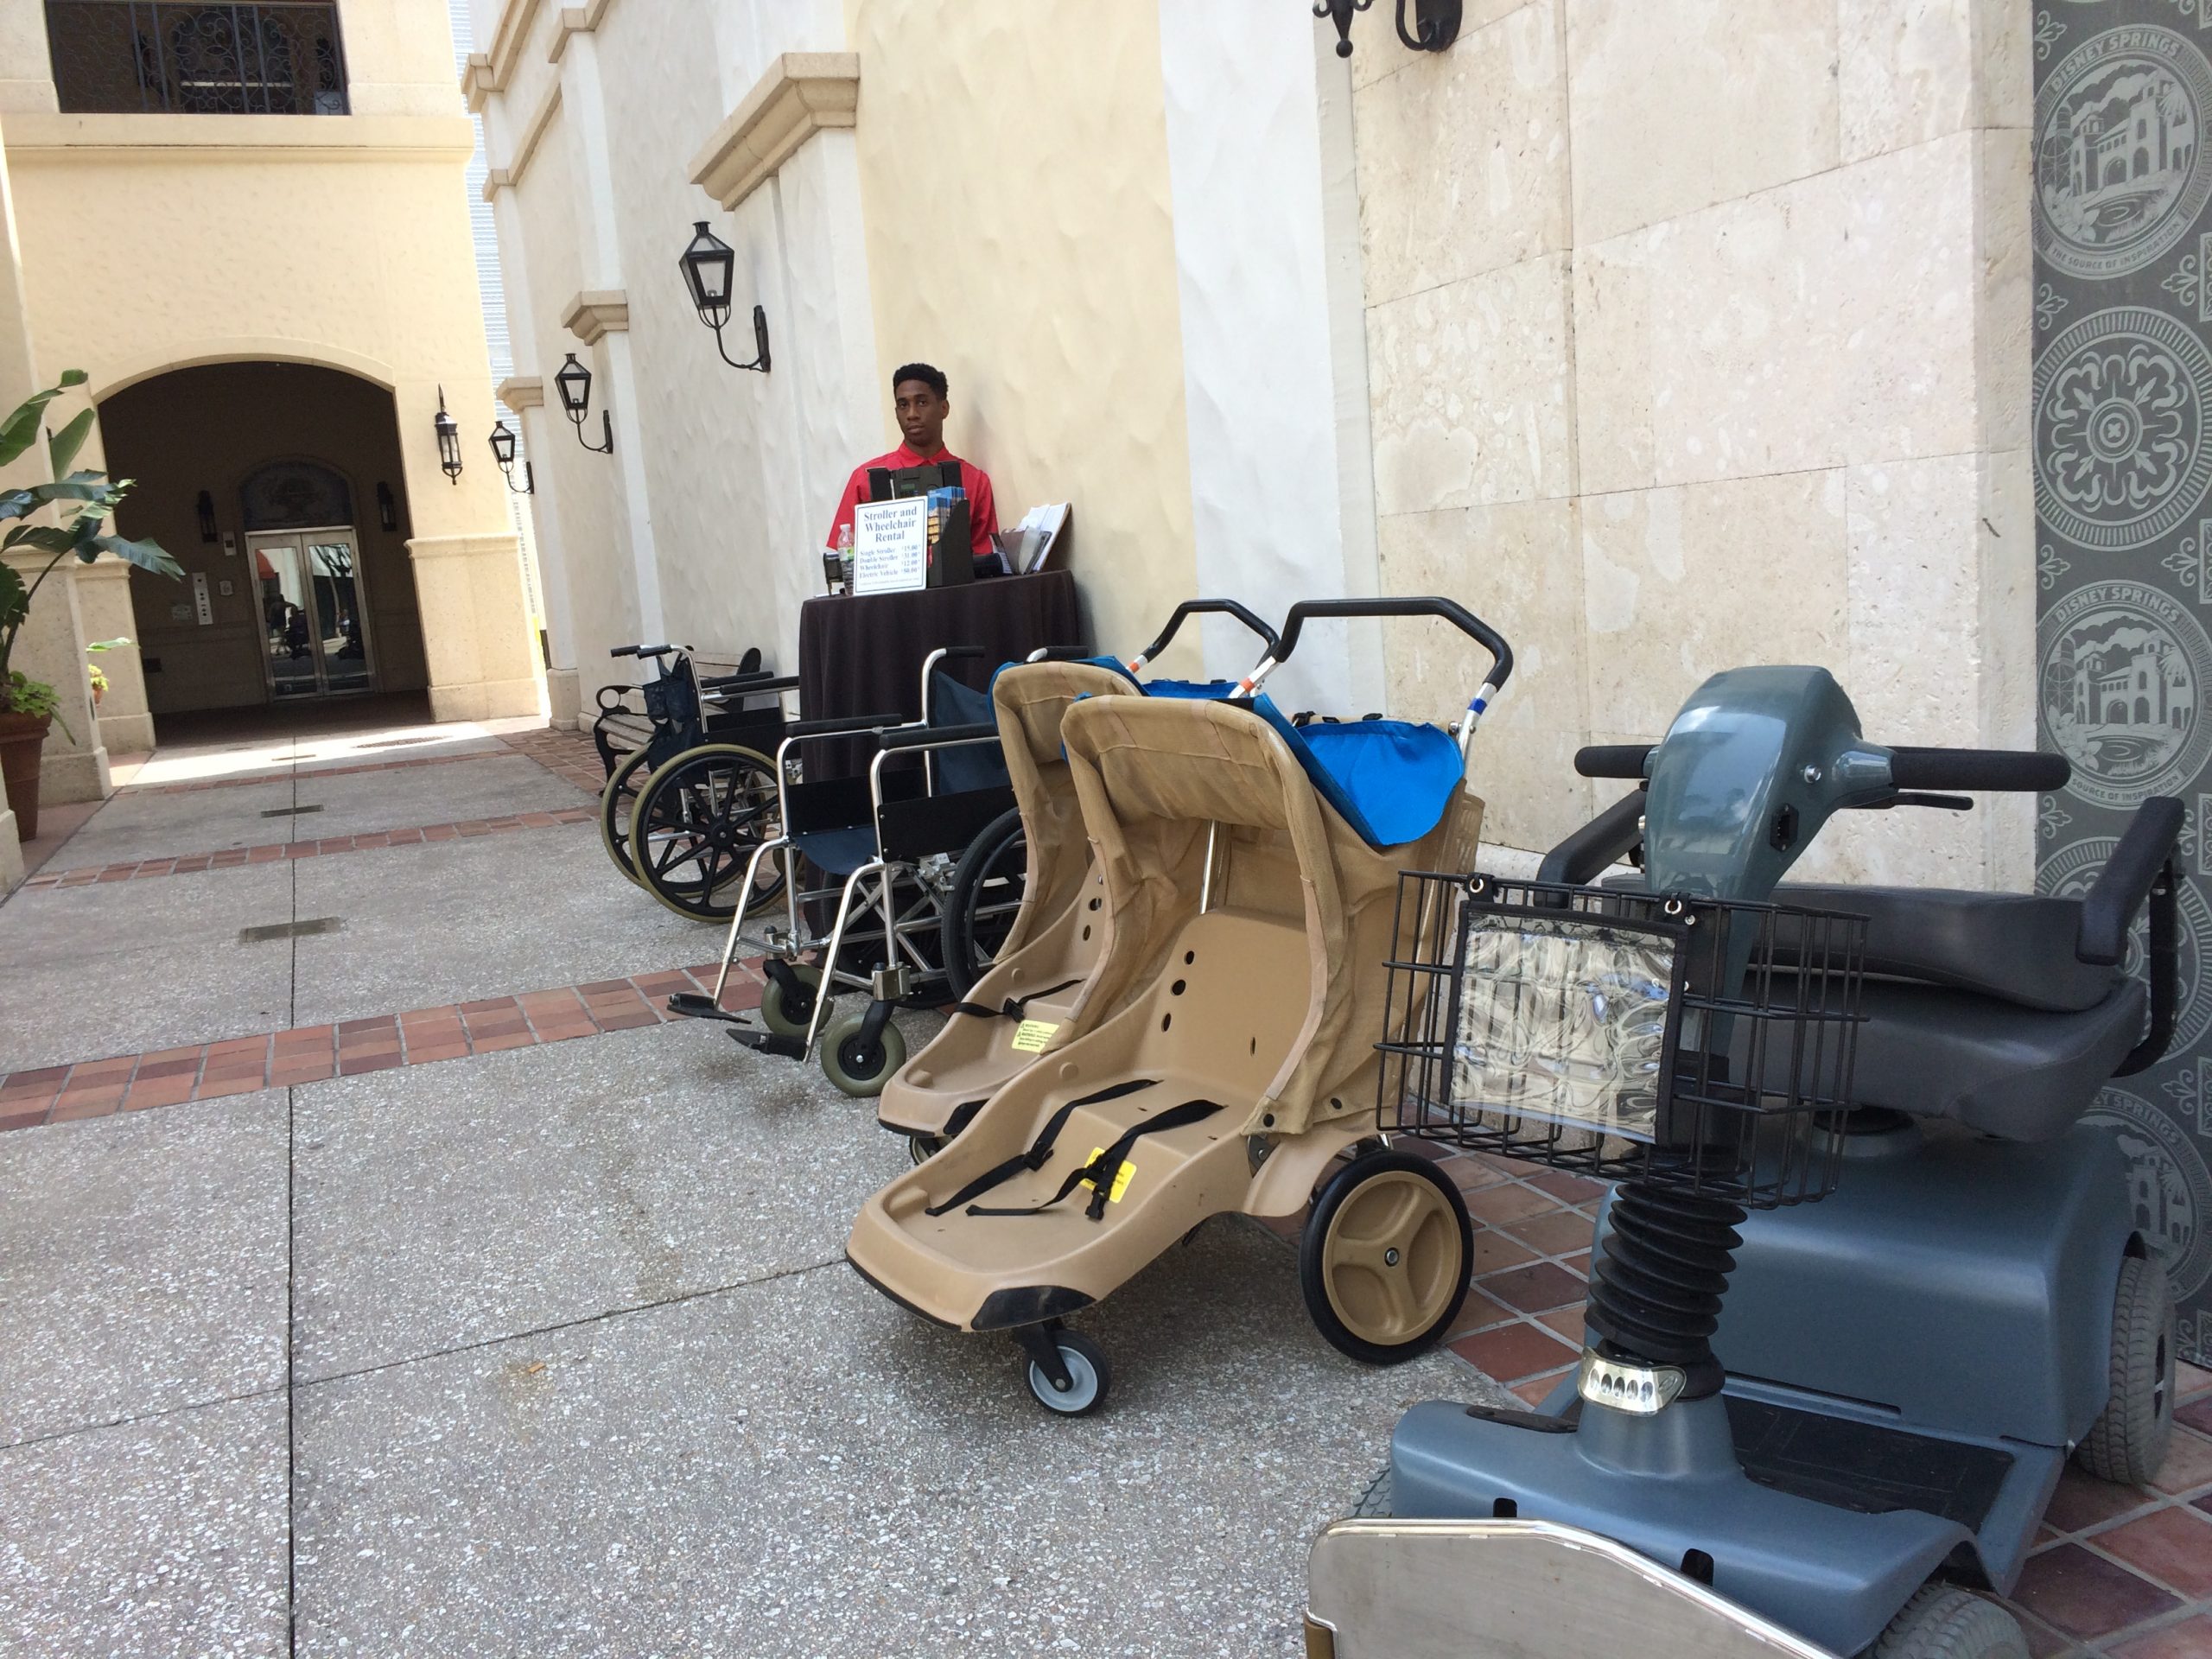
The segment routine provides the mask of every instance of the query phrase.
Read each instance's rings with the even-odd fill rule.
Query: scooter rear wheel
[[[2029,1659],[2029,1651],[2022,1628],[2001,1606],[1953,1586],[1933,1583],[1922,1587],[1890,1624],[1871,1651],[1870,1659]]]
[[[1448,1329],[1464,1301],[1472,1251],[1471,1226],[1459,1189],[1427,1159],[1402,1152],[1379,1151],[1354,1160],[1327,1182],[1315,1203],[1300,1241],[1300,1281],[1308,1310],[1322,1336],[1346,1355],[1373,1365],[1401,1363],[1427,1350]]]
[[[2162,1265],[2148,1258],[2130,1256],[2122,1261],[2115,1299],[2109,1358],[2109,1392],[2107,1403],[2076,1450],[2075,1459],[2085,1471],[2099,1478],[2125,1485],[2142,1485],[2155,1478],[2171,1443],[2174,1401],[2177,1314],[2170,1282]]]

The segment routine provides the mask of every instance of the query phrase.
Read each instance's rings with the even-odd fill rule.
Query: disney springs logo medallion
[[[2042,619],[2038,630],[2041,662],[2039,698],[2044,729],[2075,769],[2071,788],[2086,799],[2109,807],[2133,807],[2149,796],[2194,779],[2212,755],[2212,728],[2202,717],[2199,696],[2212,679],[2212,640],[2178,601],[2146,583],[2119,581],[2089,584],[2074,592]]]
[[[2212,99],[2212,66],[2186,38],[2160,27],[2135,25],[2103,31],[2069,56],[2047,77],[2036,101],[2037,253],[2056,270],[2082,279],[2110,279],[2157,260],[2185,234],[2212,194],[2212,176],[2198,142]]]
[[[2144,546],[2186,520],[2212,486],[2212,434],[2207,431],[2206,406],[2212,398],[2212,354],[2194,330],[2167,314],[2139,307],[2116,307],[2087,316],[2058,336],[2036,362],[2032,387],[2037,509],[2044,524],[2085,549],[2118,550]]]

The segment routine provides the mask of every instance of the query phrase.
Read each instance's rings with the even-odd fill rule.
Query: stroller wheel
[[[894,1025],[884,1023],[873,1040],[867,1039],[862,1030],[868,1017],[865,1010],[842,1016],[825,1027],[821,1037],[822,1065],[830,1081],[846,1095],[862,1098],[879,1096],[886,1084],[905,1063],[906,1053],[904,1038]]]
[[[821,970],[812,964],[800,963],[791,966],[790,974],[801,988],[796,995],[788,990],[786,982],[772,975],[767,978],[760,1010],[762,1025],[779,1036],[804,1039],[807,1034],[820,984]]]
[[[950,1137],[939,1135],[911,1134],[907,1136],[911,1160],[918,1167],[949,1143]]]
[[[1930,1582],[1916,1593],[1887,1627],[1871,1651],[1870,1659],[2028,1659],[2029,1649],[2020,1626],[2001,1606],[1955,1586]]]
[[[2121,1484],[2143,1485],[2156,1478],[2171,1441],[2175,1382],[2176,1313],[2170,1282],[2162,1265],[2148,1258],[2125,1257],[2118,1281],[2108,1359],[2109,1390],[2107,1402],[2075,1451],[2076,1462],[2095,1478]]]
[[[1322,1188],[1300,1240],[1300,1283],[1311,1316],[1326,1340],[1350,1357],[1376,1365],[1400,1363],[1425,1351],[1447,1329],[1464,1301],[1471,1254],[1471,1226],[1458,1189],[1427,1160],[1405,1152],[1371,1152],[1343,1168]]]
[[[1111,1369],[1103,1351],[1094,1342],[1077,1333],[1063,1329],[1052,1332],[1062,1361],[1070,1376],[1071,1385],[1065,1392],[1056,1389],[1040,1365],[1031,1360],[1026,1372],[1029,1389],[1042,1406],[1057,1414],[1068,1416],[1087,1415],[1097,1410],[1105,1400],[1111,1381]]]

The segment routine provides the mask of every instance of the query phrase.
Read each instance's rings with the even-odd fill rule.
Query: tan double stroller
[[[1103,660],[1045,660],[1007,666],[994,679],[990,695],[1025,841],[1025,880],[1019,907],[988,969],[953,1007],[947,1027],[886,1085],[879,1100],[879,1122],[907,1135],[918,1163],[963,1128],[998,1087],[1034,1058],[1045,1040],[1067,1020],[1076,997],[1098,961],[1103,941],[1104,878],[1092,861],[1063,740],[1062,721],[1069,709],[1087,697],[1125,695],[1219,700],[1236,690],[1236,681],[1141,680],[1146,667],[1172,645],[1187,618],[1203,613],[1229,616],[1257,636],[1265,662],[1280,646],[1274,629],[1234,600],[1198,599],[1179,604],[1161,632],[1123,668]]]
[[[1008,1048],[1027,1038],[1020,1064],[939,1152],[870,1198],[851,1230],[847,1256],[864,1278],[912,1311],[955,1329],[1009,1332],[1026,1353],[1030,1390],[1049,1409],[1072,1416],[1097,1408],[1110,1385],[1105,1355],[1061,1321],[1118,1287],[1203,1220],[1224,1211],[1279,1217],[1313,1205],[1300,1248],[1300,1283],[1324,1337],[1356,1358],[1387,1363],[1421,1352],[1447,1328],[1465,1294],[1471,1231],[1458,1191],[1425,1158],[1385,1147],[1377,1132],[1376,1041],[1382,1025],[1388,963],[1417,921],[1395,910],[1401,869],[1472,868],[1483,807],[1464,775],[1477,719],[1511,670],[1510,647],[1494,630],[1448,599],[1314,601],[1293,607],[1275,649],[1224,701],[1096,695],[1064,708],[1059,731],[1097,886],[1077,899],[1100,955],[1056,1020],[999,1022]],[[1485,648],[1494,663],[1455,732],[1395,721],[1293,722],[1257,690],[1314,617],[1441,617]],[[1333,1160],[1358,1152],[1314,1192]]]

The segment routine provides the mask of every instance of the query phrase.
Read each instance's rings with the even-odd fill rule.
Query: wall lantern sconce
[[[505,426],[504,420],[496,420],[489,441],[495,460],[505,480],[510,493],[534,494],[534,471],[530,461],[524,459],[525,485],[518,489],[512,482],[512,469],[515,461],[517,442],[516,435]]]
[[[1440,52],[1454,43],[1462,22],[1462,0],[1395,0],[1396,32],[1402,43],[1411,51]],[[1354,51],[1349,35],[1355,13],[1369,10],[1374,0],[1313,0],[1313,16],[1332,21],[1340,37],[1335,51],[1341,58],[1349,58]],[[1408,16],[1410,8],[1414,27],[1408,30]]]
[[[457,485],[459,476],[463,469],[457,424],[447,411],[442,385],[439,390],[439,405],[435,423],[441,467],[451,483]]]
[[[398,526],[395,498],[388,482],[378,481],[374,488],[380,526],[385,532],[396,531]]]
[[[719,353],[731,367],[768,373],[771,365],[768,332],[764,308],[757,304],[752,309],[757,352],[756,360],[743,364],[730,357],[722,341],[722,329],[728,321],[734,258],[733,250],[711,233],[707,221],[695,221],[695,236],[680,257],[679,264],[699,318],[714,331]]]
[[[579,363],[574,353],[567,353],[564,365],[554,378],[563,410],[575,428],[580,445],[593,453],[613,454],[611,416],[602,409],[602,446],[593,446],[583,438],[583,424],[589,405],[592,381],[592,372]]]
[[[198,493],[196,506],[199,531],[201,542],[213,544],[219,538],[219,531],[213,498],[209,492],[203,490]]]

